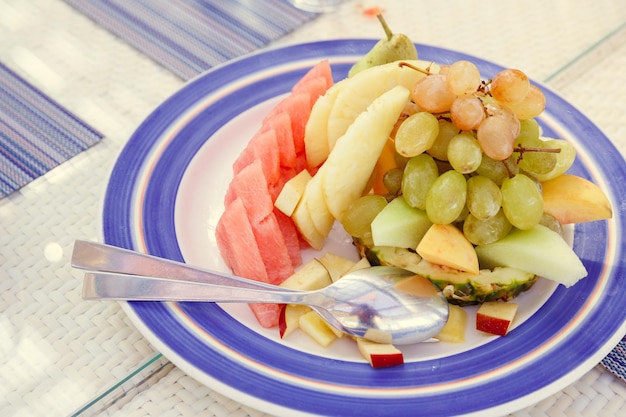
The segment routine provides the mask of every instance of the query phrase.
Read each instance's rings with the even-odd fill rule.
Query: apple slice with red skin
[[[356,339],[359,351],[363,357],[367,360],[373,368],[381,368],[402,365],[404,361],[403,353],[401,351],[391,344],[383,344],[374,342],[361,338]]]
[[[505,337],[515,317],[517,311],[518,305],[514,303],[502,302],[485,302],[478,309],[476,317],[476,329],[488,333]]]

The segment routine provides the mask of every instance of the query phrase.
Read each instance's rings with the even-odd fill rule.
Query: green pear
[[[386,22],[381,14],[377,16],[386,34],[386,38],[382,39],[375,44],[369,52],[353,65],[349,72],[348,76],[351,77],[363,70],[376,66],[400,60],[413,60],[417,59],[417,51],[412,41],[405,34],[393,34]]]

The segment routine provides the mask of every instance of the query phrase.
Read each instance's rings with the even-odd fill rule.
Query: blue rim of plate
[[[431,416],[505,414],[535,403],[573,382],[599,362],[621,340],[626,328],[626,295],[624,288],[623,198],[626,194],[626,166],[619,152],[590,120],[543,85],[548,107],[539,120],[546,136],[565,138],[573,142],[580,156],[570,171],[598,183],[611,199],[615,212],[611,220],[576,225],[573,246],[589,271],[589,276],[571,288],[558,287],[538,311],[506,336],[471,350],[447,357],[407,363],[399,367],[374,370],[367,364],[324,358],[295,350],[258,335],[212,303],[183,303],[135,302],[125,304],[127,313],[145,336],[174,363],[206,385],[251,406],[278,415],[403,415],[419,413]],[[300,44],[258,52],[214,68],[192,80],[158,107],[138,128],[121,153],[111,173],[103,208],[103,236],[106,243],[180,261],[184,259],[177,242],[174,220],[177,191],[187,167],[202,145],[226,122],[255,105],[285,93],[311,66],[323,59],[330,59],[335,79],[343,79],[352,63],[369,50],[374,41],[346,39]],[[502,67],[481,59],[445,49],[416,44],[421,59],[447,63],[466,58],[477,64],[483,76],[492,77]]]

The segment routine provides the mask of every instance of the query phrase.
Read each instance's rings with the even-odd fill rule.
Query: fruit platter
[[[583,115],[545,87],[509,69],[452,51],[416,44],[414,57],[403,55],[389,64],[377,62],[352,71],[371,52],[374,40],[340,40],[290,46],[249,55],[198,76],[160,106],[135,132],[113,168],[103,208],[104,238],[106,243],[296,289],[332,281],[351,268],[379,264],[402,266],[430,279],[449,298],[454,328],[426,342],[408,346],[371,346],[325,330],[306,310],[280,306],[219,305],[212,303],[125,302],[126,314],[155,347],[179,367],[211,388],[273,415],[404,415],[418,409],[427,415],[501,415],[526,407],[567,386],[594,366],[619,342],[624,332],[624,248],[622,222],[616,204],[625,193],[623,161],[608,139]],[[420,88],[435,90],[445,77],[457,80],[451,97],[420,102]],[[495,143],[491,124],[511,135],[504,147]],[[285,142],[285,126],[290,126],[291,142]],[[445,136],[445,157],[437,145]],[[451,104],[470,95],[471,103]],[[471,111],[478,100],[481,112]],[[334,108],[342,113],[328,117]]]

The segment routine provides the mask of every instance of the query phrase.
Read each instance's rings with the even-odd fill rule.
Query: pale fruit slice
[[[361,338],[356,338],[357,346],[361,354],[370,364],[374,368],[378,368],[402,365],[404,362],[404,358],[401,351],[391,344],[377,343]]]
[[[515,317],[518,307],[516,303],[494,302],[485,302],[479,308],[476,317],[476,329],[488,333],[505,337]]]
[[[353,261],[344,257],[334,254],[330,252],[326,252],[323,256],[319,258],[319,262],[325,267],[329,274],[332,281],[335,282],[348,272],[357,264]]]
[[[560,283],[568,287],[575,284],[579,280],[587,275],[586,268],[573,250],[559,234],[544,226],[538,225],[528,230],[513,229],[508,235],[496,242],[484,245],[479,245],[475,249],[482,267],[491,269],[498,266],[506,266],[526,271]]]
[[[300,317],[312,311],[310,307],[303,305],[297,305],[287,304],[284,309],[279,320],[279,333],[281,338],[285,338],[295,330],[299,328],[299,321]]]
[[[335,84],[327,90],[325,94],[316,101],[312,109],[306,125],[304,138],[305,148],[305,155],[308,167],[312,169],[317,167],[326,160],[330,151],[328,141],[328,119],[337,97],[347,79],[344,79]]]
[[[330,274],[324,265],[318,259],[312,259],[312,260],[303,265],[303,266],[279,285],[282,287],[295,290],[308,291],[317,290],[326,287],[332,283]]]
[[[467,324],[467,313],[463,307],[449,303],[449,309],[448,320],[443,328],[434,338],[443,342],[454,343],[463,343],[465,340],[465,332]]]
[[[305,205],[313,224],[317,230],[322,236],[327,237],[331,230],[335,220],[327,206],[324,197],[322,179],[324,174],[325,164],[320,169],[307,185],[304,191],[302,199],[302,204]]]
[[[303,170],[285,183],[273,205],[286,215],[291,216],[303,195],[308,182],[311,180],[311,175],[307,170]]]
[[[417,247],[416,252],[425,260],[431,263],[445,266],[474,274],[479,274],[479,265],[477,256],[473,246],[458,228],[450,224],[433,224],[428,230]]]
[[[373,101],[366,111],[362,112],[341,138],[337,142],[323,166],[323,185],[324,199],[329,210],[336,219],[341,219],[351,202],[362,195],[382,150],[397,119],[404,107],[409,97],[409,90],[401,86],[396,86]]]
[[[322,249],[326,236],[322,235],[317,229],[314,224],[306,204],[302,204],[302,201],[298,204],[293,212],[291,217],[298,231],[302,237],[313,249],[320,250]]]
[[[399,85],[411,90],[417,81],[425,76],[425,73],[406,67],[399,66],[397,61],[367,69],[346,80],[338,94],[328,118],[328,128],[327,132],[329,149],[332,150],[337,140],[343,135],[358,116],[379,96],[392,88]],[[438,72],[436,65],[426,61],[408,60],[407,63],[423,69],[429,68],[433,72]]]
[[[375,246],[393,246],[397,247],[415,249],[432,224],[425,211],[411,207],[401,195],[386,205],[378,214],[371,223],[372,240]]]
[[[338,338],[334,331],[330,327],[315,311],[311,311],[299,317],[299,328],[319,344],[324,347],[328,346]]]
[[[607,219],[612,217],[612,210],[610,202],[602,190],[595,184],[581,177],[568,174],[564,174],[542,183],[542,194],[543,198],[544,212],[553,216],[562,224],[579,223]]]

